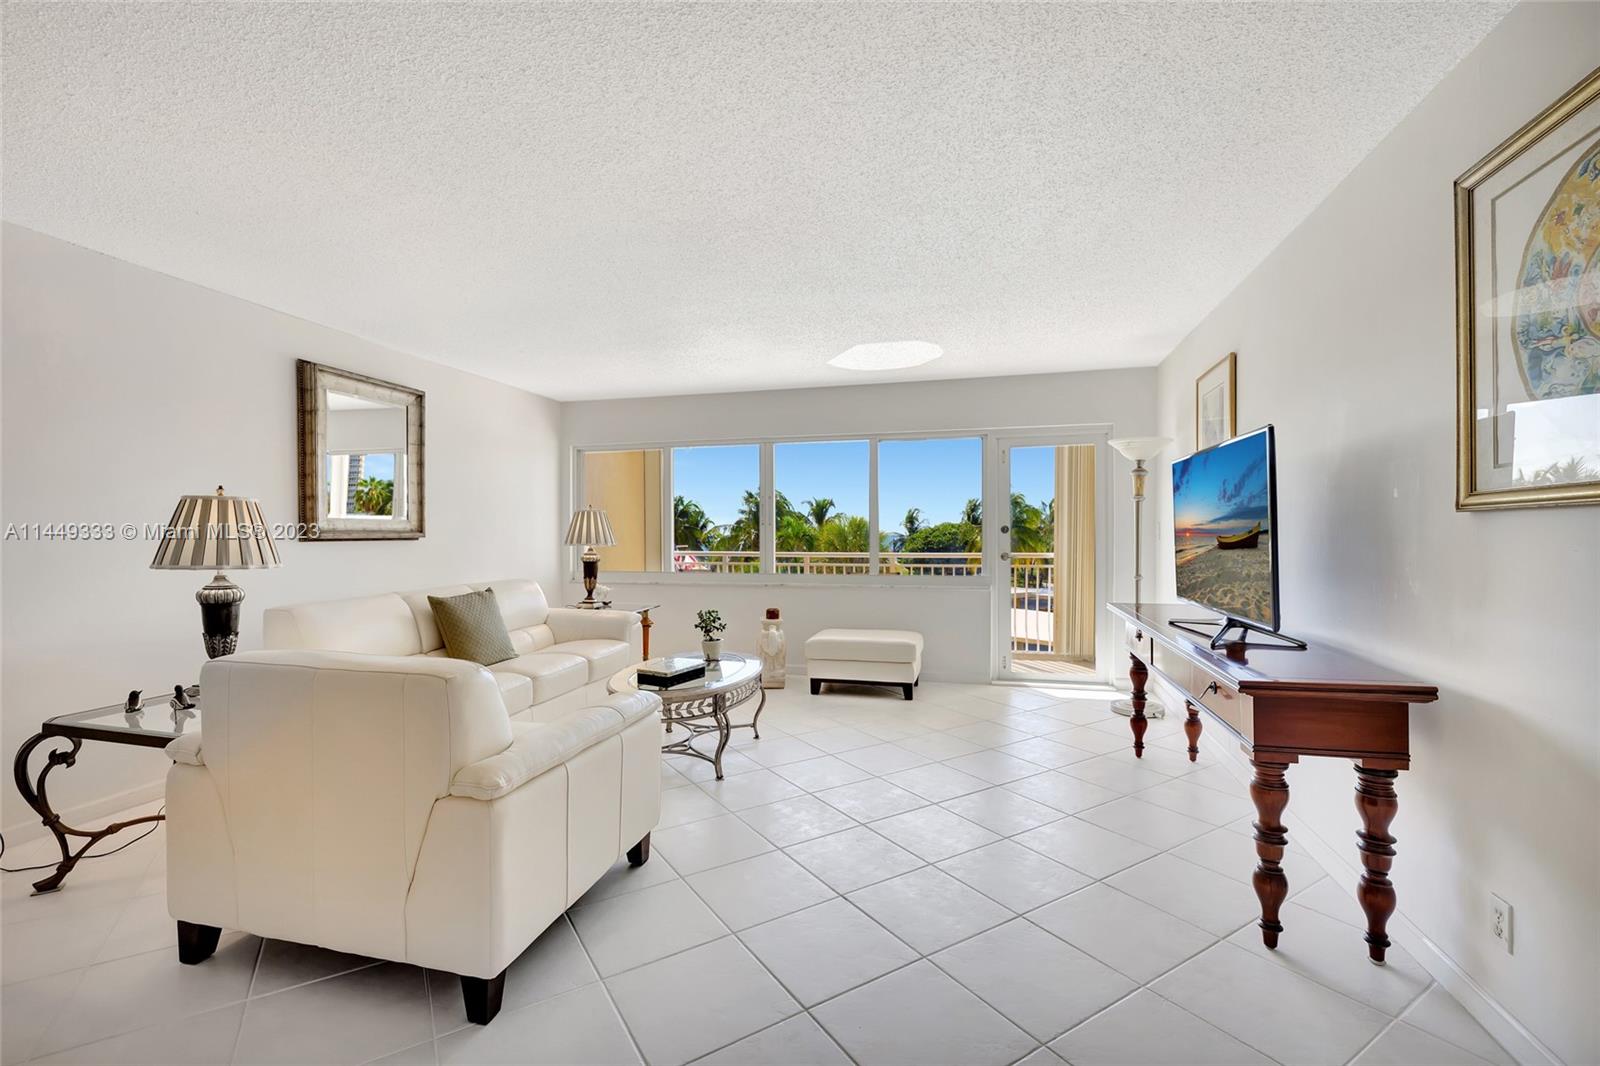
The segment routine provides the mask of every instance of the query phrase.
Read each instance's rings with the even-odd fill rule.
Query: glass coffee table
[[[749,728],[759,740],[758,722],[767,697],[761,683],[761,668],[759,658],[725,651],[717,662],[708,663],[705,676],[664,689],[638,685],[637,665],[618,672],[608,681],[608,690],[613,693],[643,691],[655,693],[662,698],[662,718],[666,732],[671,735],[679,726],[686,735],[663,745],[663,753],[687,755],[713,763],[717,780],[723,780],[721,760],[734,728]],[[758,695],[759,701],[751,720],[745,723],[732,723],[728,712]],[[718,738],[715,753],[709,755],[695,747],[692,743],[698,736],[716,732]]]
[[[16,788],[56,840],[62,857],[50,875],[33,883],[34,895],[54,891],[94,844],[131,826],[163,820],[164,815],[157,814],[116,822],[99,829],[79,829],[66,825],[48,802],[47,779],[56,766],[73,767],[85,740],[135,746],[162,748],[185,733],[198,731],[200,725],[197,686],[150,698],[131,695],[130,702],[51,717],[43,722],[38,732],[19,747],[14,760],[13,771]],[[68,746],[50,750],[36,777],[31,775],[30,760],[36,748],[53,738],[68,741]]]

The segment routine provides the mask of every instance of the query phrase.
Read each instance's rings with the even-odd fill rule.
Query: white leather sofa
[[[550,608],[539,583],[525,579],[499,580],[273,608],[264,613],[264,643],[267,648],[336,651],[371,655],[444,657],[446,652],[427,599],[492,588],[518,657],[488,668],[499,686],[508,713],[515,721],[551,721],[606,697],[606,681],[618,671],[642,660],[642,625],[633,612]]]
[[[660,699],[652,693],[606,694],[558,715],[588,684],[509,713],[522,687],[476,664],[422,652],[403,655],[317,650],[277,650],[230,655],[202,667],[202,730],[172,743],[166,793],[169,913],[177,920],[180,960],[194,965],[211,956],[225,928],[460,974],[469,1020],[485,1025],[499,1009],[507,966],[625,853],[633,866],[648,861],[650,834],[660,815]],[[351,609],[352,632],[298,630],[356,644],[357,617],[385,617],[394,631],[364,637],[375,648],[403,642],[396,611]],[[575,642],[554,639],[561,622],[537,622],[513,639],[524,644],[545,638],[525,631],[550,624],[549,647]],[[296,624],[330,615],[289,609]],[[576,643],[613,640],[579,629]],[[426,646],[428,638],[416,633],[404,643]]]

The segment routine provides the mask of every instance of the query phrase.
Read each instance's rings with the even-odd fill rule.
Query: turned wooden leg
[[[1185,700],[1187,717],[1183,728],[1188,740],[1188,754],[1191,762],[1197,761],[1199,741],[1202,733],[1202,723],[1199,712],[1199,708],[1192,702]]]
[[[1396,894],[1389,876],[1395,854],[1395,838],[1389,834],[1389,827],[1397,813],[1398,804],[1394,786],[1399,771],[1391,769],[1373,769],[1357,763],[1356,805],[1364,826],[1357,834],[1364,870],[1357,889],[1357,898],[1367,917],[1368,926],[1365,939],[1369,947],[1369,959],[1376,964],[1383,964],[1390,941],[1386,934],[1386,925],[1396,906]]]
[[[488,979],[462,975],[460,978],[466,1014],[470,1024],[486,1025],[491,1022],[501,1009],[505,984],[506,973],[503,971],[494,977]]]
[[[1265,947],[1276,948],[1282,928],[1279,918],[1280,906],[1287,895],[1288,883],[1280,865],[1285,851],[1287,834],[1281,818],[1290,797],[1285,775],[1287,764],[1253,757],[1254,777],[1249,789],[1258,815],[1253,827],[1259,863],[1251,878],[1261,906],[1260,926]]]
[[[1143,741],[1148,723],[1145,716],[1146,696],[1145,687],[1148,676],[1148,671],[1144,663],[1136,656],[1130,655],[1130,663],[1129,676],[1132,683],[1130,727],[1134,738],[1134,750],[1137,758],[1141,758],[1145,746]]]
[[[646,660],[650,659],[651,631],[653,623],[650,617],[649,610],[642,610],[640,614],[642,634],[642,658]]]
[[[191,923],[180,920],[177,923],[177,932],[179,956],[181,964],[192,965],[203,962],[213,954],[218,946],[221,928]]]
[[[634,846],[627,851],[627,859],[631,867],[640,867],[649,860],[651,837],[650,833],[646,833]]]

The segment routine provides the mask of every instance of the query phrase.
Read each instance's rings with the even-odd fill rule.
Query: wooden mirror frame
[[[398,384],[304,360],[297,360],[297,403],[299,520],[305,532],[303,539],[328,541],[421,539],[425,535],[424,464],[425,393]],[[407,414],[405,487],[407,518],[384,528],[374,528],[365,522],[324,518],[321,469],[328,428],[326,394],[329,389],[405,408]]]

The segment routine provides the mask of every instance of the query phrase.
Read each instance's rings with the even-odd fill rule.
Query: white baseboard
[[[135,806],[164,798],[164,777],[118,793],[81,804],[58,813],[66,824],[81,827],[90,827],[114,814]],[[36,816],[27,821],[5,828],[3,832],[8,848],[23,845],[47,836],[48,832]]]
[[[1398,908],[1389,923],[1406,936],[1408,948],[1421,948],[1413,953],[1419,964],[1465,1008],[1522,1066],[1562,1066],[1562,1060],[1501,1004],[1437,943],[1428,937]],[[1329,843],[1303,820],[1296,820],[1294,838],[1327,872],[1344,874],[1347,884],[1355,885],[1363,869],[1344,849]],[[1239,746],[1228,742],[1209,748],[1223,752],[1222,765],[1247,789],[1254,772]],[[1183,699],[1178,691],[1152,672],[1151,687],[1170,697],[1169,706],[1183,706]]]

